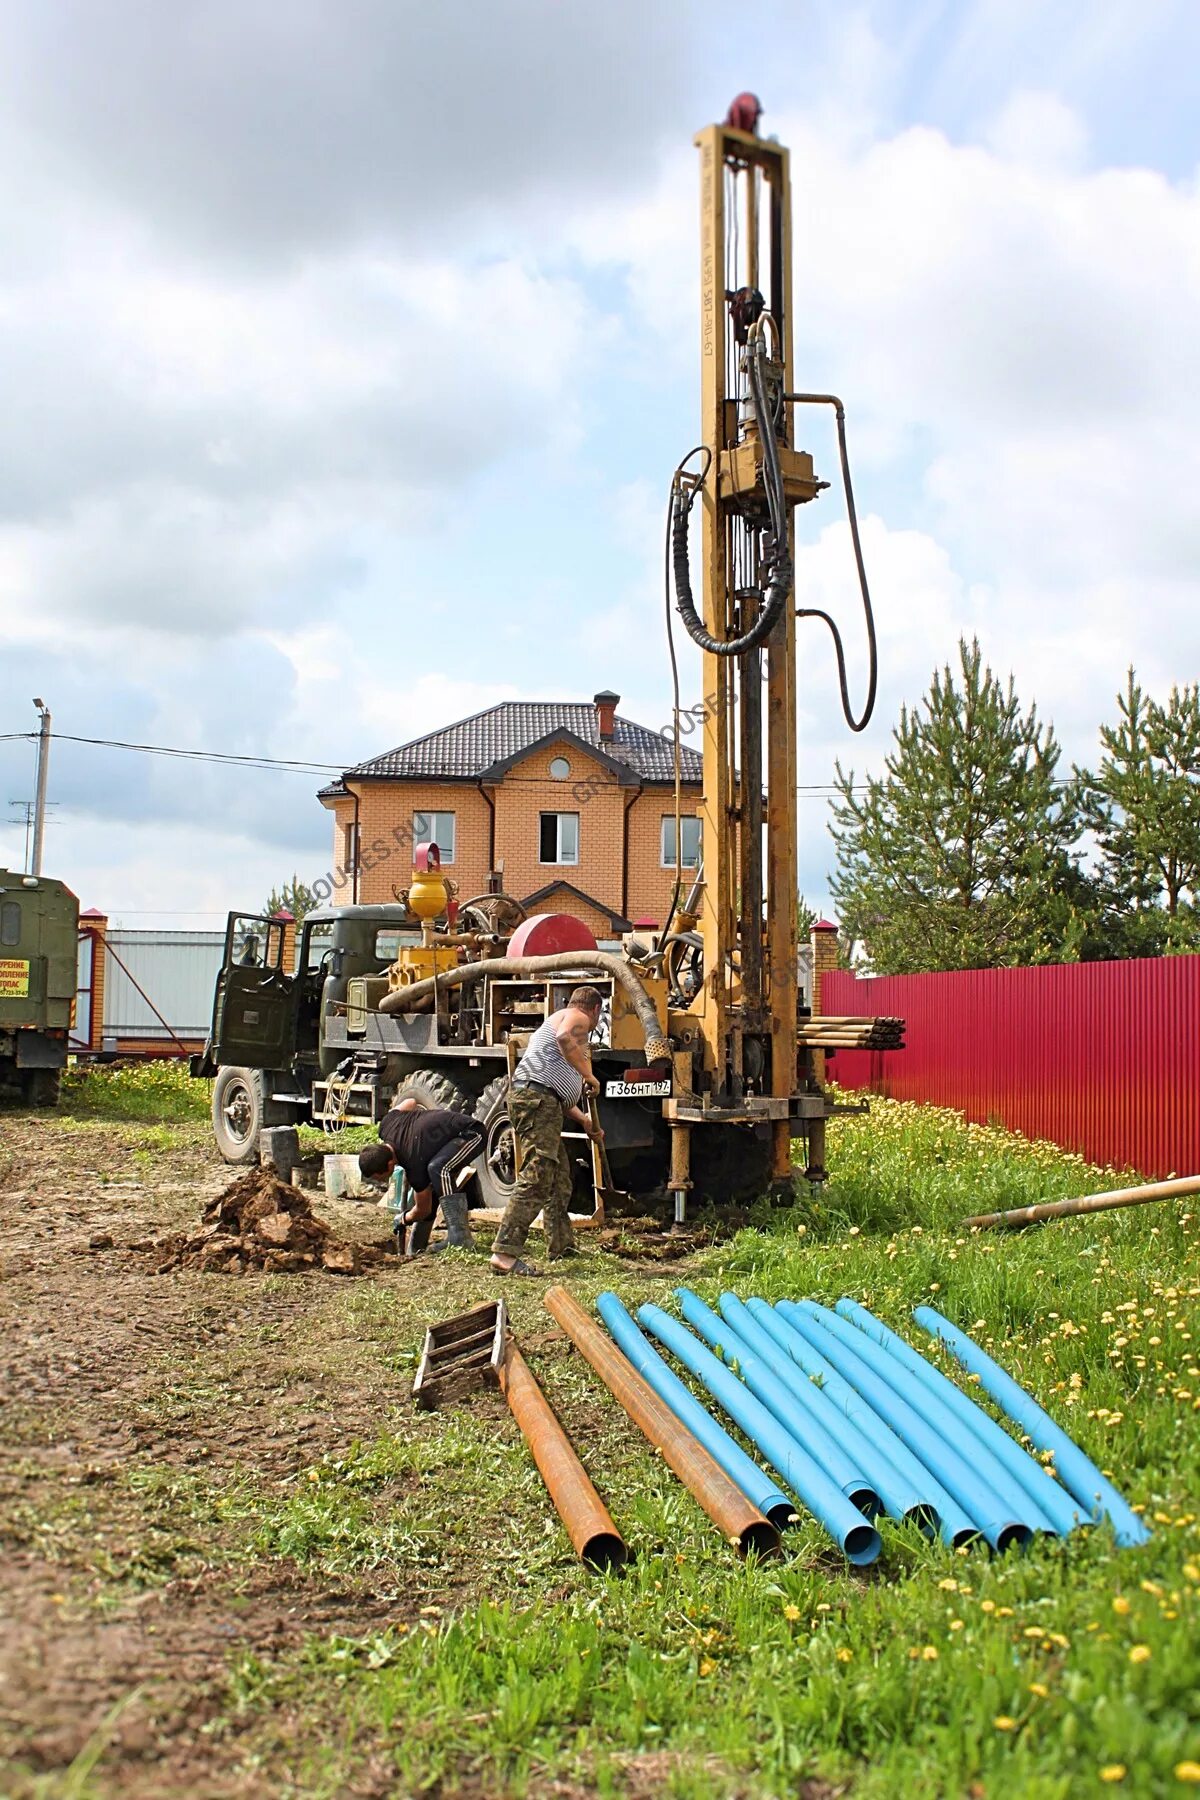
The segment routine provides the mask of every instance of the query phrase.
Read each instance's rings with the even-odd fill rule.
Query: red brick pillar
[[[295,973],[296,959],[296,924],[294,916],[284,908],[272,915],[272,920],[282,923],[284,936],[282,965],[285,973]]]
[[[827,971],[836,968],[838,959],[838,925],[829,920],[819,920],[810,928],[810,941],[812,953],[812,995],[811,1010],[814,1017],[821,1016],[825,1010],[822,1001],[822,976]],[[825,1054],[814,1050],[813,1057],[815,1078],[823,1084],[825,1078]]]
[[[91,987],[88,1032],[84,1046],[90,1051],[100,1051],[103,1043],[104,996],[107,955],[105,947],[108,923],[108,917],[95,908],[80,913],[79,930],[91,940]]]

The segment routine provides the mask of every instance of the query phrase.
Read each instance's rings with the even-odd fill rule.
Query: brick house
[[[618,694],[602,690],[591,702],[505,702],[358,764],[318,795],[334,819],[334,864],[340,901],[385,902],[409,883],[413,845],[426,839],[438,842],[443,866],[463,899],[485,892],[491,871],[502,871],[502,887],[533,912],[569,912],[585,921],[599,940],[611,939],[635,923],[664,923],[675,881],[674,748],[669,737],[617,715]],[[701,756],[681,745],[682,845],[685,870],[697,868],[700,852]]]

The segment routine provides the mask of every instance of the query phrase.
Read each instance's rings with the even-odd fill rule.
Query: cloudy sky
[[[668,718],[660,543],[669,470],[698,433],[695,131],[750,86],[794,158],[797,382],[844,395],[883,659],[876,725],[856,741],[841,726],[831,651],[815,625],[801,639],[801,782],[821,787],[839,754],[859,769],[879,763],[901,700],[916,700],[963,631],[1053,720],[1070,756],[1086,760],[1131,660],[1154,692],[1200,673],[1200,426],[1200,10],[1184,0],[904,0],[819,7],[795,0],[570,3],[566,0],[108,0],[9,0],[0,29],[0,734],[32,730],[40,694],[62,733],[343,765],[506,697],[578,698],[614,686],[628,715],[657,726]],[[54,747],[46,866],[115,917],[201,924],[329,861],[329,830],[312,775],[181,762],[59,741]],[[836,488],[801,516],[800,597],[837,613],[863,674],[853,564]],[[0,861],[21,866],[24,834],[7,802],[32,794],[32,745],[0,741]],[[801,797],[803,887],[820,903],[831,858],[823,800]],[[814,419],[807,438],[825,474],[837,473],[829,422]]]

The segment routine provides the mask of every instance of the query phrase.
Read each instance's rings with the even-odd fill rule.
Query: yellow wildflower
[[[986,1613],[993,1613],[996,1609],[996,1603],[990,1599],[986,1599],[981,1602],[981,1610]]]
[[[1124,1780],[1127,1772],[1126,1765],[1119,1763],[1115,1763],[1102,1766],[1099,1771],[1099,1778],[1102,1782],[1111,1783],[1118,1783]]]
[[[1033,1682],[1029,1684],[1029,1692],[1039,1698],[1049,1698],[1049,1690],[1047,1686],[1040,1682]]]
[[[993,1721],[994,1728],[999,1731],[1004,1732],[1012,1731],[1016,1725],[1016,1721],[1013,1717],[1006,1715],[997,1715]]]
[[[964,1620],[956,1618],[950,1621],[948,1629],[952,1632],[956,1632],[964,1628]]]
[[[783,1609],[783,1615],[788,1622],[797,1622],[801,1617],[801,1609],[793,1603],[787,1603]]]
[[[1200,1762],[1185,1760],[1176,1765],[1174,1771],[1175,1779],[1181,1783],[1194,1784],[1200,1784]]]
[[[717,1666],[714,1660],[706,1657],[702,1658],[698,1666],[698,1672],[701,1677],[706,1677],[712,1674]]]
[[[1113,1612],[1120,1616],[1127,1616],[1131,1610],[1131,1603],[1127,1598],[1121,1595],[1116,1595],[1111,1602]]]
[[[1149,1646],[1144,1644],[1134,1644],[1129,1651],[1129,1659],[1131,1663],[1138,1664],[1146,1662],[1151,1659],[1152,1652]]]
[[[938,1660],[939,1653],[936,1647],[932,1645],[925,1645],[921,1650],[920,1655],[923,1660],[930,1661]]]
[[[853,1658],[853,1652],[847,1647],[842,1646],[838,1649],[836,1653],[837,1660],[842,1663],[848,1663]]]

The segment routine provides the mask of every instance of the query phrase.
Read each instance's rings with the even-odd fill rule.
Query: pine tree
[[[984,663],[978,641],[960,641],[958,676],[948,665],[934,675],[929,691],[915,708],[903,707],[883,776],[859,784],[838,764],[831,831],[838,853],[838,874],[831,884],[847,935],[862,942],[876,973],[899,973],[1072,960],[1083,938],[1078,870],[1072,853],[1079,829],[1073,788],[1055,775],[1061,751],[1051,727],[1040,723],[1035,706],[1023,713],[1011,677],[1005,688]]]
[[[290,882],[284,881],[280,888],[273,888],[262,910],[266,915],[271,916],[281,911],[286,911],[292,914],[298,927],[317,902],[310,888],[294,873]]]
[[[1173,687],[1165,707],[1146,696],[1131,666],[1124,692],[1117,696],[1118,724],[1100,728],[1102,758],[1097,773],[1076,770],[1083,819],[1099,850],[1095,881],[1103,922],[1101,934],[1108,956],[1143,956],[1200,949],[1200,687]]]

